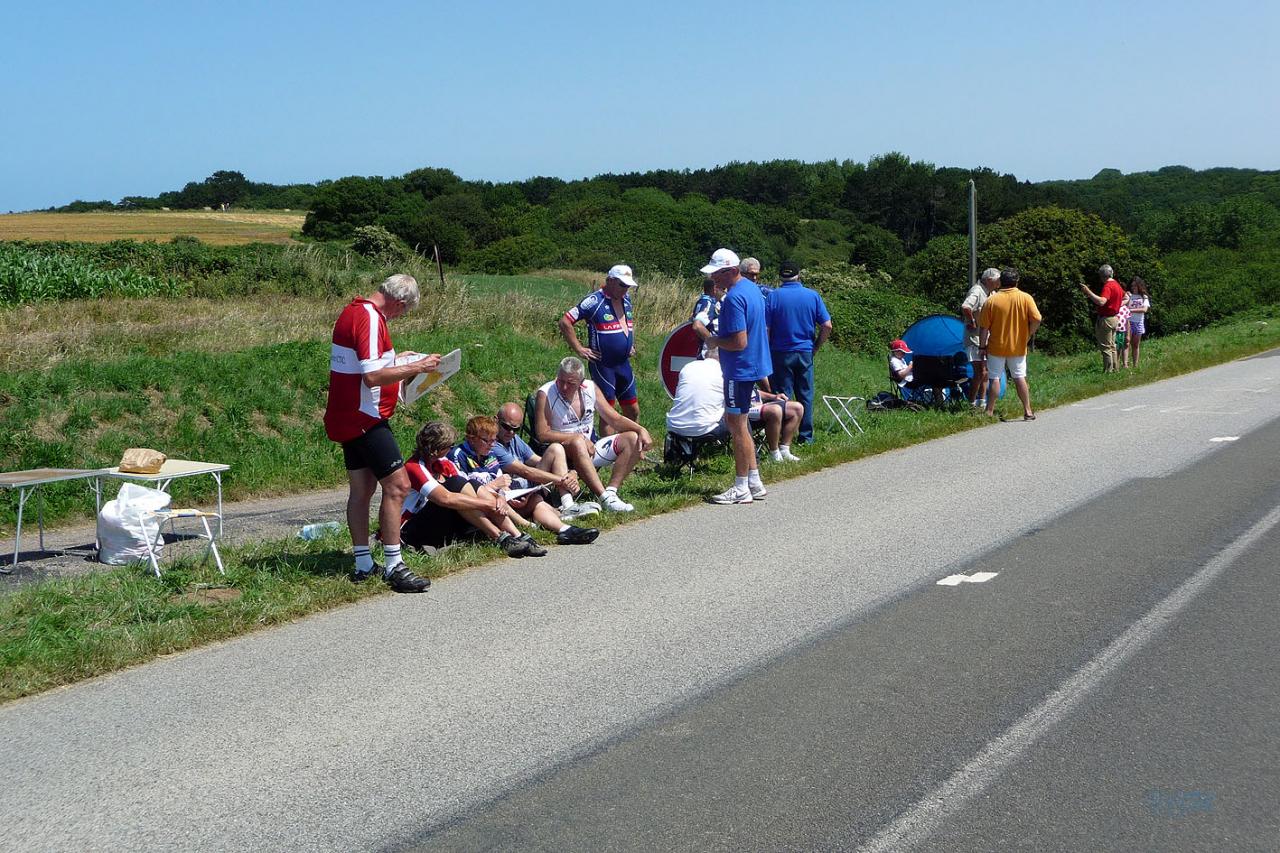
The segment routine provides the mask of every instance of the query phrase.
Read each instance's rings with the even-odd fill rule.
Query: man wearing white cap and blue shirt
[[[560,318],[559,328],[574,353],[589,364],[592,379],[610,407],[620,406],[623,415],[634,422],[639,420],[639,412],[636,385],[630,359],[634,352],[634,320],[629,291],[637,285],[630,265],[618,264],[609,269],[603,288],[590,293]],[[588,346],[581,345],[573,326],[579,320],[585,320],[588,328]]]
[[[709,343],[718,347],[724,380],[725,418],[731,434],[735,459],[736,479],[732,487],[710,499],[715,504],[745,504],[762,499],[768,494],[759,475],[754,443],[750,433],[749,416],[755,384],[773,372],[766,328],[765,302],[757,287],[740,273],[738,256],[730,250],[722,248],[714,252],[708,264],[700,271],[728,290],[720,306],[718,335],[707,339]]]

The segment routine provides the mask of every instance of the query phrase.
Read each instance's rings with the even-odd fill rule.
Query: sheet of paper
[[[435,387],[450,378],[460,370],[461,362],[461,349],[456,349],[441,357],[440,362],[436,369],[424,374],[420,374],[412,379],[401,383],[401,399],[406,405],[411,404]],[[404,363],[410,363],[426,356],[409,357]],[[395,362],[400,363],[399,356]]]
[[[505,490],[501,493],[505,499],[509,501],[518,499],[534,492],[541,491],[544,487],[540,485],[527,488]]]

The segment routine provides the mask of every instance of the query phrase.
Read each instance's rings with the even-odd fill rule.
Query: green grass
[[[312,313],[314,323],[278,330],[286,339],[238,350],[221,348],[195,331],[183,341],[113,352],[105,361],[75,356],[41,369],[19,369],[0,376],[0,455],[6,470],[43,464],[69,466],[112,464],[126,445],[154,445],[174,456],[230,462],[229,498],[342,484],[341,452],[325,438],[319,419],[324,403],[327,344],[313,332],[330,324],[339,301],[300,302],[291,315]],[[0,700],[12,699],[360,599],[386,589],[376,582],[356,588],[345,579],[348,541],[343,533],[311,544],[294,540],[227,549],[228,584],[241,597],[213,606],[174,601],[175,592],[223,581],[210,566],[179,564],[159,582],[137,565],[32,585],[0,599]],[[465,305],[470,324],[446,325],[450,313],[409,315],[392,328],[399,348],[433,351],[462,347],[465,371],[395,421],[398,438],[407,447],[417,425],[441,415],[460,425],[470,414],[491,413],[504,400],[518,399],[550,376],[565,349],[553,326],[567,296],[582,292],[582,284],[530,281],[506,288],[502,311],[486,310],[503,282],[481,280]],[[1104,377],[1096,352],[1053,358],[1033,353],[1030,366],[1033,401],[1038,411],[1115,389],[1145,383],[1280,346],[1280,309],[1263,309],[1204,330],[1145,341],[1141,368]],[[817,443],[804,448],[803,463],[762,468],[766,483],[983,425],[986,420],[972,413],[920,412],[859,413],[866,434],[851,438],[835,431],[829,415],[819,408]],[[732,459],[722,456],[701,461],[692,476],[673,478],[652,467],[637,471],[623,486],[624,497],[638,506],[634,516],[600,518],[602,529],[693,504],[726,486]],[[885,359],[824,348],[817,361],[818,387],[827,392],[868,396],[887,387]],[[641,418],[659,443],[668,399],[655,374],[656,352],[673,318],[651,318],[638,338]],[[439,557],[410,556],[414,568],[435,578],[494,558],[492,547],[451,548]],[[83,490],[50,488],[50,514],[70,520],[87,503]],[[210,487],[194,479],[173,484],[181,501],[208,499]],[[1010,415],[1020,410],[1012,393],[1000,405]],[[674,305],[680,292],[648,297]],[[12,520],[13,500],[3,506]]]

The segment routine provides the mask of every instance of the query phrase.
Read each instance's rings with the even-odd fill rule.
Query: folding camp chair
[[[857,396],[822,395],[822,400],[837,423],[849,437],[855,437],[848,427],[847,422],[851,422],[860,434],[865,432],[857,420],[850,407],[855,401],[865,401],[865,397]]]
[[[216,544],[215,537],[208,519],[215,518],[221,522],[221,516],[217,513],[209,512],[193,509],[167,509],[144,514],[141,520],[144,534],[147,522],[155,521],[157,529],[155,535],[146,535],[145,538],[149,561],[157,579],[161,576],[158,557],[155,547],[155,540],[160,538],[163,525],[167,522],[170,527],[171,536],[176,537],[175,522],[178,519],[196,518],[200,521],[205,534],[194,533],[195,537],[207,541],[205,552],[212,555],[220,573],[226,575]]]

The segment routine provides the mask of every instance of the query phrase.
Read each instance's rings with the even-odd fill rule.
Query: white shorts
[[[986,352],[976,345],[970,345],[966,344],[966,350],[968,359],[971,363],[985,361],[988,357]]]
[[[615,434],[609,436],[603,437],[595,441],[595,453],[593,459],[593,464],[596,469],[610,465],[617,460],[617,452],[613,446],[614,442],[618,436]]]
[[[991,379],[999,378],[1007,367],[1008,375],[1014,379],[1025,378],[1027,374],[1026,355],[1016,356],[999,356],[988,353],[988,374]]]

